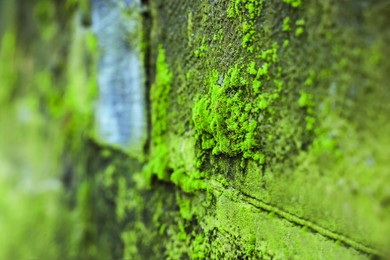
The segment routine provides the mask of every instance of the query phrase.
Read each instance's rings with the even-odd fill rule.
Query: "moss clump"
[[[249,102],[248,98],[244,96],[243,90],[240,90],[243,79],[240,74],[241,70],[237,66],[229,70],[229,71],[222,86],[218,85],[219,72],[214,69],[208,79],[208,93],[204,96],[199,96],[197,101],[194,106],[193,115],[193,119],[196,136],[200,143],[202,149],[207,150],[211,150],[213,155],[223,154],[231,156],[241,155],[245,158],[251,158],[262,163],[264,162],[264,155],[260,152],[254,152],[258,142],[256,139],[255,131],[258,123],[253,119],[252,106]]]
[[[247,67],[235,65],[230,68],[224,77],[216,70],[212,70],[210,74],[205,81],[207,88],[207,93],[204,95],[199,95],[195,103],[193,110],[193,120],[196,137],[202,150],[210,150],[212,155],[226,155],[231,157],[240,156],[242,160],[241,165],[244,166],[245,159],[252,159],[261,164],[265,164],[265,156],[261,145],[266,138],[259,134],[259,128],[258,119],[264,115],[268,115],[270,124],[272,121],[272,115],[276,112],[270,107],[280,97],[279,93],[283,90],[283,83],[281,80],[281,69],[277,67],[278,61],[277,55],[279,47],[277,43],[273,43],[271,48],[262,51],[257,54],[255,59],[249,63]],[[273,138],[268,136],[268,141]]]
[[[238,17],[242,22],[244,18],[244,15],[251,19],[253,19],[261,14],[262,6],[263,2],[262,0],[258,1],[254,0],[231,0],[231,3],[229,8],[227,12],[227,17],[232,18],[236,18]]]
[[[171,181],[178,186],[181,187],[184,192],[190,193],[198,190],[202,190],[206,189],[206,184],[203,180],[204,176],[205,178],[205,173],[198,172],[198,171],[187,173],[186,172],[183,168],[179,168],[173,172],[170,178]]]
[[[253,54],[254,48],[252,45],[253,42],[257,41],[259,36],[256,29],[255,25],[258,17],[260,17],[262,11],[263,5],[263,1],[249,0],[243,1],[245,0],[232,0],[229,8],[227,12],[227,18],[239,18],[240,23],[242,23],[242,30],[243,36],[242,43],[242,47],[246,49]]]
[[[168,68],[165,56],[165,51],[162,46],[159,46],[156,67],[156,78],[155,82],[152,86],[150,99],[151,105],[151,119],[152,123],[151,138],[152,136],[150,159],[144,170],[144,174],[146,178],[146,182],[150,184],[152,176],[156,176],[159,180],[170,181],[179,187],[185,192],[193,192],[207,187],[202,180],[205,174],[201,172],[195,167],[190,167],[196,163],[191,157],[186,161],[180,158],[179,152],[176,151],[179,144],[169,138],[168,129],[170,101],[169,97],[170,93],[173,75]],[[171,159],[175,156],[175,162]]]

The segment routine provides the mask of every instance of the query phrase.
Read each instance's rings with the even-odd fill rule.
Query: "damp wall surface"
[[[70,217],[57,252],[69,252],[69,258],[100,259],[379,259],[388,257],[390,222],[390,145],[389,60],[390,33],[388,27],[390,4],[386,1],[281,0],[277,1],[234,0],[228,1],[144,1],[131,12],[132,1],[69,1],[65,3],[37,0],[15,4],[19,20],[14,27],[2,27],[1,64],[16,47],[14,63],[0,67],[2,78],[7,74],[6,90],[0,96],[11,112],[2,112],[10,126],[19,105],[39,117],[38,123],[14,129],[27,129],[41,137],[31,139],[31,147],[50,148],[48,160],[57,162],[48,171],[44,159],[27,156],[22,160],[44,162],[39,170],[55,172],[63,184],[63,198]],[[126,146],[135,131],[144,135],[135,155]],[[145,101],[133,104],[140,94],[132,87],[139,84],[144,88]],[[103,15],[94,13],[96,3],[114,8]],[[110,12],[119,14],[100,28],[98,15],[109,17]],[[2,154],[16,154],[7,141],[2,141]],[[42,154],[31,148],[25,154]],[[132,49],[140,51],[133,56]],[[144,106],[143,114],[138,112]]]
[[[389,240],[388,231],[389,162],[389,119],[388,88],[389,80],[387,59],[389,35],[386,25],[389,3],[384,1],[238,1],[165,2],[151,1],[151,57],[156,59],[155,79],[150,91],[151,112],[152,116],[150,157],[145,173],[153,179],[172,182],[183,191],[178,200],[182,223],[176,227],[160,222],[169,241],[165,254],[173,258],[185,257],[226,258],[276,258],[285,259],[370,258],[387,252]]]

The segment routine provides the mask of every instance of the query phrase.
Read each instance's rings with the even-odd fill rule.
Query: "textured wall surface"
[[[118,5],[118,21],[102,25],[96,14],[87,1],[65,1],[36,0],[15,4],[21,21],[15,23],[17,29],[1,27],[2,39],[0,61],[8,60],[6,54],[13,50],[12,39],[16,40],[15,66],[19,80],[0,63],[0,75],[8,80],[0,98],[7,101],[11,111],[30,99],[42,125],[35,128],[40,137],[32,141],[39,147],[51,147],[50,157],[57,162],[53,171],[60,172],[65,188],[64,195],[70,218],[63,240],[70,239],[71,243],[59,242],[68,249],[69,258],[84,259],[379,259],[389,257],[390,229],[390,95],[388,88],[390,81],[390,34],[389,24],[390,3],[385,0],[334,1],[330,0],[273,0],[143,1],[137,12],[141,23],[133,27],[134,17],[128,9],[132,1],[95,0],[93,4]],[[127,144],[129,136],[142,128],[146,128],[144,149],[135,155],[110,144]],[[109,109],[108,117],[118,128],[106,138],[96,138],[95,127],[106,127],[106,121],[95,114],[96,104]],[[127,81],[144,84],[145,98],[128,85]],[[141,54],[132,62],[131,50],[139,37]],[[146,123],[140,123],[138,109],[145,105]],[[137,82],[140,63],[144,67],[143,79]],[[121,84],[110,84],[119,76]]]
[[[151,87],[151,132],[150,155],[144,174],[151,175],[152,189],[160,184],[152,179],[173,183],[180,189],[175,195],[180,214],[176,224],[167,224],[163,217],[170,213],[164,210],[155,217],[162,233],[167,240],[164,254],[172,258],[188,257],[225,258],[330,259],[369,258],[387,251],[389,240],[389,161],[389,111],[388,73],[389,31],[386,27],[390,5],[385,1],[201,1],[195,2],[151,1],[151,59],[156,58],[155,80]]]

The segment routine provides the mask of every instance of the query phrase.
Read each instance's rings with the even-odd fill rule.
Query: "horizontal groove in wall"
[[[268,204],[257,198],[251,196],[243,192],[231,187],[226,188],[220,183],[214,180],[208,180],[207,183],[208,187],[212,189],[221,193],[228,198],[233,201],[242,202],[255,208],[264,211],[268,212],[273,213],[277,216],[295,225],[307,228],[313,232],[317,233],[329,239],[340,242],[346,246],[368,255],[382,257],[385,255],[378,250],[354,240],[344,235],[334,232],[315,223],[309,220],[304,219],[286,211],[273,205]]]

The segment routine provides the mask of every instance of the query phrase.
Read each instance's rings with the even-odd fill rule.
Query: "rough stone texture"
[[[389,195],[388,149],[389,111],[387,85],[389,81],[387,56],[390,31],[385,27],[389,6],[386,1],[237,1],[166,2],[150,1],[153,26],[151,32],[151,59],[158,56],[158,50],[164,49],[166,66],[173,76],[168,96],[153,97],[154,92],[159,86],[158,68],[162,65],[157,61],[157,79],[151,89],[152,115],[153,119],[153,105],[167,99],[167,126],[161,134],[166,139],[151,146],[151,164],[155,165],[156,157],[153,152],[166,145],[169,160],[152,169],[158,179],[172,181],[184,191],[179,197],[181,220],[176,226],[168,226],[162,221],[169,242],[165,254],[170,257],[243,258],[263,257],[280,258],[366,258],[386,252],[389,240],[388,201]],[[152,138],[154,125],[152,120]]]
[[[389,149],[390,145],[390,93],[387,89],[390,77],[389,49],[390,33],[388,27],[390,6],[387,1],[280,0],[276,1],[237,0],[193,1],[144,1],[143,15],[144,59],[148,100],[148,141],[144,153],[136,157],[97,141],[93,131],[93,100],[97,98],[97,69],[99,46],[91,31],[87,1],[70,1],[65,5],[47,0],[18,2],[22,19],[16,39],[20,50],[28,50],[20,55],[22,61],[34,59],[43,61],[31,72],[24,66],[18,67],[25,77],[8,92],[1,93],[0,100],[17,100],[23,95],[37,98],[42,106],[36,112],[53,126],[41,132],[61,133],[56,140],[55,158],[60,159],[71,212],[76,214],[70,257],[86,259],[188,259],[371,259],[388,256],[390,221]],[[42,33],[36,45],[25,44],[33,31]],[[35,82],[30,88],[35,91],[25,92],[23,82]],[[30,9],[38,10],[33,18],[27,15]],[[27,19],[29,27],[21,29]],[[48,47],[57,47],[49,52]]]

